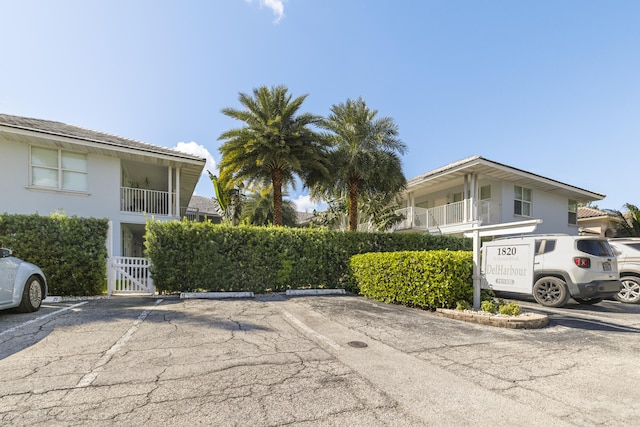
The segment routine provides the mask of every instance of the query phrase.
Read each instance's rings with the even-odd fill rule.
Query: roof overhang
[[[130,147],[108,141],[72,136],[2,125],[0,123],[0,137],[9,140],[29,145],[34,145],[90,154],[112,157],[140,162],[153,165],[171,167],[179,167],[181,171],[180,180],[180,190],[183,196],[180,201],[181,206],[187,206],[189,199],[195,188],[206,163],[206,159],[149,144],[138,143],[134,146]]]
[[[417,196],[442,190],[449,188],[453,185],[462,185],[465,175],[475,174],[497,180],[506,181],[529,188],[563,196],[581,202],[595,201],[603,199],[605,195],[593,192],[519,169],[486,159],[479,156],[475,156],[448,165],[408,180],[405,193],[413,193]]]

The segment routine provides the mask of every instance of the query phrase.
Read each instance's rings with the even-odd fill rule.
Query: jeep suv
[[[546,234],[544,235],[526,235],[519,237],[500,238],[484,244],[483,253],[484,276],[487,288],[502,291],[532,294],[539,304],[550,307],[561,307],[571,298],[581,304],[594,304],[600,302],[603,298],[615,296],[621,289],[616,257],[606,238],[588,236],[576,236],[564,234]]]
[[[619,293],[615,295],[616,300],[626,303],[640,303],[640,238],[615,238],[609,240],[610,245],[617,257],[618,261],[618,267],[620,274],[620,278],[623,287]]]

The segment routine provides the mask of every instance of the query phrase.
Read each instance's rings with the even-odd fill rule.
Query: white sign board
[[[504,291],[526,293],[530,293],[532,289],[533,279],[533,268],[534,258],[532,244],[499,244],[495,243],[485,244],[483,250],[482,287],[486,289],[491,289],[499,291]]]

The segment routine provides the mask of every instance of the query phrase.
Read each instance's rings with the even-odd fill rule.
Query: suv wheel
[[[543,306],[552,307],[561,307],[566,304],[569,298],[569,295],[566,284],[563,280],[555,277],[543,277],[536,281],[533,287],[533,295],[536,301]]]
[[[640,302],[640,280],[638,277],[630,276],[626,276],[619,278],[623,286],[619,293],[615,295],[615,299],[621,302],[626,303],[636,303]]]

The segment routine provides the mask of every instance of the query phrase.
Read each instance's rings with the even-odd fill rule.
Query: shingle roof
[[[24,130],[93,142],[114,146],[127,148],[154,153],[163,154],[194,160],[203,160],[200,157],[170,149],[102,132],[92,130],[76,126],[54,121],[16,116],[4,114],[0,114],[0,126]]]
[[[598,209],[587,207],[578,207],[577,216],[578,219],[592,218],[610,216],[608,212]]]
[[[221,214],[219,205],[217,200],[208,197],[193,195],[187,209],[197,211],[203,214],[214,215],[220,216]]]

